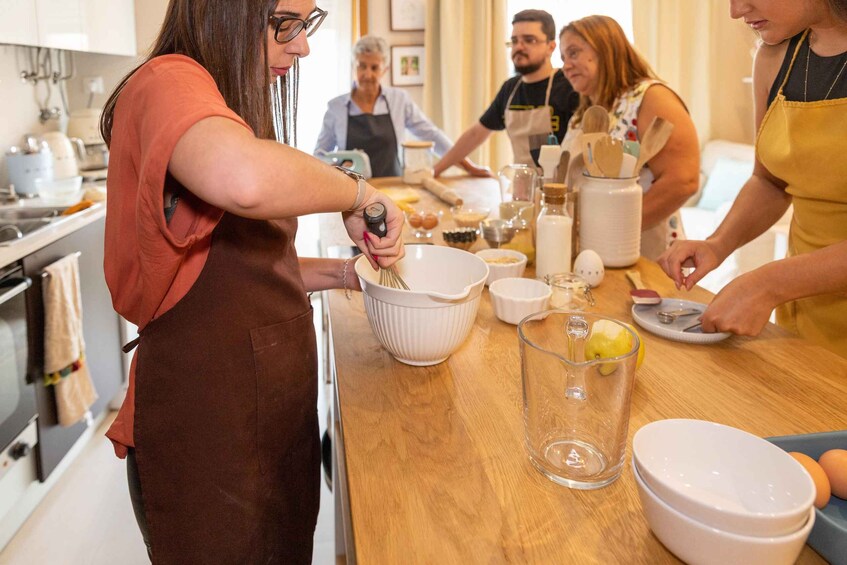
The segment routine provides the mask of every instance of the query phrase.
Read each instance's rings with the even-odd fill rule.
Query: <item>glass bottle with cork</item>
[[[543,185],[543,204],[536,223],[537,236],[536,243],[536,276],[542,280],[549,275],[559,273],[566,273],[571,271],[571,260],[573,220],[566,209],[566,201],[567,185],[558,183],[548,183]]]

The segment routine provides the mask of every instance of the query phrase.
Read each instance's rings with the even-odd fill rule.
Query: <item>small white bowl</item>
[[[702,565],[752,564],[789,565],[794,563],[802,549],[815,521],[815,509],[810,507],[805,516],[805,523],[796,531],[784,536],[770,537],[744,536],[723,531],[701,523],[671,507],[649,488],[640,474],[637,463],[633,459],[633,470],[642,506],[651,530],[667,549],[686,563]]]
[[[546,309],[551,293],[551,288],[544,283],[533,279],[519,278],[502,278],[490,284],[489,291],[495,315],[501,320],[507,323],[516,325],[527,316]]]
[[[523,276],[527,263],[527,256],[519,251],[507,249],[486,249],[476,252],[476,255],[482,259],[488,264],[489,270],[489,274],[485,284],[488,286],[495,281],[504,278],[519,278]],[[497,259],[510,258],[518,259],[518,261],[513,263],[498,263]]]
[[[811,479],[800,464],[784,451],[766,440],[732,427],[700,420],[671,419],[652,422],[637,431],[633,440],[633,456],[643,479],[655,493],[676,510],[708,526],[742,535],[770,537],[790,534],[802,526],[813,504],[815,489]]]

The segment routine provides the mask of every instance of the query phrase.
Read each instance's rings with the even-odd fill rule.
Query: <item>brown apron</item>
[[[252,220],[225,214],[213,233],[210,252],[200,277],[182,300],[143,330],[139,344],[136,379],[134,438],[143,500],[154,564],[311,563],[314,527],[319,509],[320,453],[317,412],[317,372],[316,343],[310,305],[303,286],[293,242],[297,226],[296,219],[274,222]]]

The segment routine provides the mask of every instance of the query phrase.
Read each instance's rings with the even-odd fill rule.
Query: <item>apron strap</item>
[[[140,340],[140,336],[138,336],[126,344],[122,347],[122,351],[125,353],[129,353],[139,344]]]
[[[783,89],[787,82],[795,62],[798,54],[804,42],[808,35],[810,30],[808,28],[803,34],[795,49],[790,62],[784,78],[778,90],[777,96],[781,96],[783,93]]]
[[[519,78],[509,96],[507,100],[507,102],[504,111],[509,111],[509,108],[518,88],[521,84],[522,82],[522,78]]]

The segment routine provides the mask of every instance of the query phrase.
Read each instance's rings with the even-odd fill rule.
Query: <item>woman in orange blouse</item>
[[[350,263],[321,260],[298,260],[294,245],[298,214],[341,211],[349,235],[375,265],[389,266],[402,256],[402,215],[392,202],[370,186],[276,140],[293,138],[298,59],[309,54],[307,39],[327,16],[312,0],[171,0],[161,31],[150,56],[119,85],[106,106],[100,128],[111,149],[107,204],[105,273],[116,310],[140,329],[127,398],[109,433],[119,456],[127,455],[133,507],[155,563],[309,563],[319,500],[320,462],[317,415],[316,346],[308,291],[330,288],[359,288]],[[376,202],[386,206],[388,234],[382,238],[366,236],[362,210]]]

